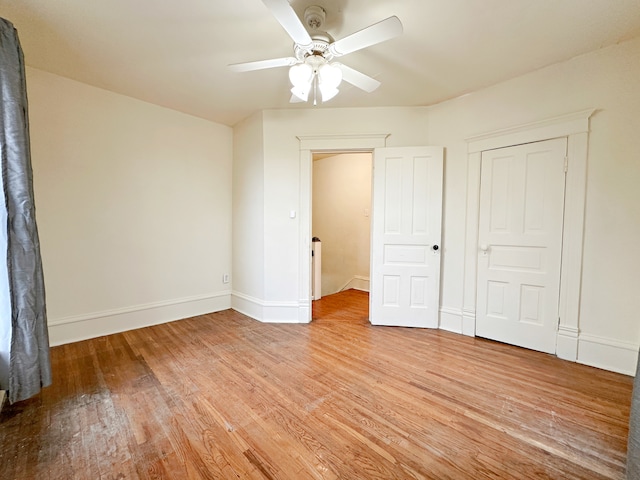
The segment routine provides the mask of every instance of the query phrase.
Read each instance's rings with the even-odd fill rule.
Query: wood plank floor
[[[623,479],[632,378],[563,361],[548,355],[441,331],[370,326],[367,321],[367,294],[351,290],[316,301],[313,323],[306,325],[263,325],[232,310],[53,348],[54,385],[35,398],[6,408],[0,415],[0,476],[4,479],[295,479],[516,479],[525,478],[578,479]]]

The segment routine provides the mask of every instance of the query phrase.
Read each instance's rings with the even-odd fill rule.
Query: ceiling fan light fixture
[[[325,85],[320,84],[319,87],[321,94],[323,103],[328,101],[335,97],[339,92],[338,88],[332,87],[328,87]]]
[[[311,87],[311,83],[307,85],[299,86],[295,86],[291,89],[291,93],[296,97],[302,101],[307,103]]]
[[[310,85],[313,78],[314,72],[313,68],[306,63],[300,63],[291,67],[289,71],[289,77],[292,84],[295,88],[300,88],[307,87],[307,91]]]
[[[313,91],[313,104],[316,105],[318,89],[324,102],[336,96],[342,80],[370,94],[381,85],[379,81],[345,65],[338,63],[329,63],[335,58],[373,46],[403,34],[402,22],[394,15],[335,41],[329,33],[322,31],[327,13],[323,7],[316,5],[311,5],[306,8],[304,14],[304,24],[288,0],[261,0],[293,41],[294,56],[274,59],[240,63],[229,65],[230,70],[241,72],[288,66],[290,80],[293,85],[291,103],[295,103],[299,100],[306,102]]]
[[[318,72],[319,79],[321,87],[323,84],[328,88],[332,88],[336,89],[340,84],[342,80],[342,70],[338,65],[334,64],[324,63],[319,67]]]
[[[318,69],[318,84],[321,94],[323,102],[326,102],[336,96],[339,92],[338,87],[342,80],[342,69],[336,64],[323,63]]]
[[[289,71],[289,77],[293,87],[290,92],[302,101],[307,102],[308,98],[314,76],[314,71],[313,67],[306,63],[300,63],[291,67]]]

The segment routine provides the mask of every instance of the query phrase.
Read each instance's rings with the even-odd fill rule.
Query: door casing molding
[[[596,109],[589,109],[544,120],[486,133],[466,139],[468,147],[467,168],[467,193],[464,262],[463,311],[462,332],[467,335],[475,336],[477,279],[481,155],[484,151],[564,137],[567,137],[567,166],[564,210],[559,311],[560,318],[557,335],[556,355],[561,358],[576,361],[578,357],[579,325],[586,191],[589,121]]]
[[[376,148],[385,147],[387,139],[390,134],[342,134],[338,135],[309,135],[297,136],[300,143],[300,179],[299,202],[299,249],[300,255],[298,263],[299,267],[299,311],[298,322],[303,323],[309,323],[312,317],[311,298],[311,232],[312,157],[314,152],[341,152],[358,151],[363,152],[367,151],[371,152]]]

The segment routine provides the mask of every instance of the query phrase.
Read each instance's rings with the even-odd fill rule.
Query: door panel
[[[378,149],[374,151],[372,237],[370,320],[372,324],[437,328],[438,324],[440,266],[440,251],[442,199],[443,149],[439,147],[400,147]]]
[[[566,153],[566,139],[552,140],[489,151],[482,153],[479,235],[478,280],[476,335],[549,353],[555,353],[556,332],[557,328],[564,201],[564,160]]]

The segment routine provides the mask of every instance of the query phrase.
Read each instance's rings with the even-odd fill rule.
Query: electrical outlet
[[[222,281],[224,284],[228,284],[229,282],[229,274],[223,274]]]

